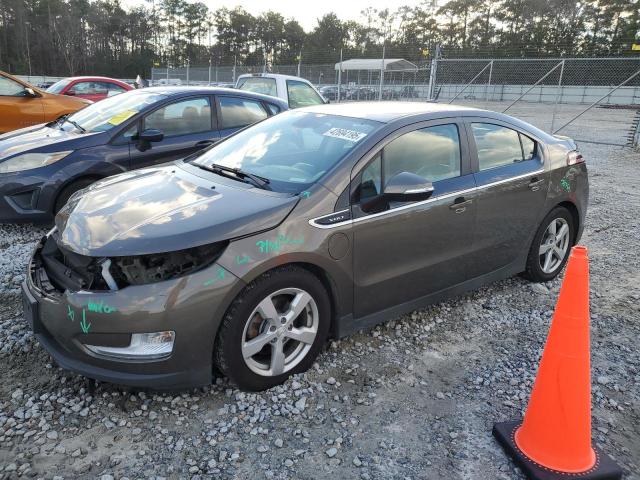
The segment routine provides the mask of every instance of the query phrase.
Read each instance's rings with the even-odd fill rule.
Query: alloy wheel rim
[[[569,226],[567,221],[563,218],[556,218],[550,222],[542,238],[539,249],[539,261],[541,269],[545,274],[550,274],[556,271],[561,265],[566,255],[569,245]]]
[[[305,358],[312,346],[318,333],[319,317],[317,304],[309,293],[299,288],[284,288],[268,295],[257,305],[245,323],[241,343],[242,356],[249,369],[258,375],[271,377],[283,374],[291,370]]]

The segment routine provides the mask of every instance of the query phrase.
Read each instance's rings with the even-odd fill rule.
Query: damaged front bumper
[[[48,235],[37,246],[28,268],[28,274],[22,286],[25,316],[38,340],[62,368],[102,381],[134,386],[167,389],[178,389],[209,384],[212,379],[212,350],[217,329],[227,306],[244,285],[239,279],[216,263],[188,275],[164,281],[140,285],[130,285],[118,290],[102,289],[98,290],[61,288],[50,276],[51,264],[43,260],[42,251],[49,237]],[[135,355],[145,341],[144,353],[151,356]],[[72,279],[77,272],[68,271],[67,277]],[[55,267],[52,275],[62,275]]]

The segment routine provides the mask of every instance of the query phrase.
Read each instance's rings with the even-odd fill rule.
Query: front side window
[[[270,118],[247,129],[223,141],[194,160],[193,164],[211,167],[216,164],[234,168],[266,178],[270,181],[269,187],[275,191],[291,193],[298,193],[305,190],[317,181],[356,146],[375,130],[384,125],[378,122],[348,117],[290,111]]]
[[[404,172],[416,174],[432,182],[460,176],[461,154],[458,127],[453,124],[445,124],[421,129],[406,133],[393,140],[382,149],[363,171],[359,188],[356,197],[361,201],[376,197],[382,194],[385,186],[394,175]]]
[[[23,85],[8,78],[0,76],[0,96],[21,96],[24,94],[25,88]]]
[[[460,144],[457,126],[453,124],[447,124],[415,130],[400,136],[385,146],[383,151],[385,183],[397,173],[406,172],[413,173],[433,182],[459,176],[461,163]]]
[[[248,77],[240,80],[238,89],[243,90],[277,97],[277,90],[276,81],[274,78],[254,77]]]
[[[521,146],[519,133],[512,129],[498,125],[486,123],[472,123],[472,130],[476,145],[480,171],[508,165],[512,165],[523,160],[523,151]]]
[[[293,80],[286,80],[290,108],[298,108],[308,106],[319,105],[325,103],[322,99],[311,86],[304,82]]]
[[[86,95],[98,93],[97,90],[95,82],[79,82],[73,85],[72,85],[69,91],[73,92],[77,95]]]
[[[56,82],[46,89],[47,94],[48,93],[59,94],[68,86],[71,81],[68,79],[63,79]]]
[[[144,122],[144,129],[156,129],[162,132],[166,137],[204,132],[212,130],[212,123],[211,108],[208,96],[200,98],[192,98],[173,103],[154,111],[145,117]]]
[[[237,97],[231,97],[221,96],[219,98],[221,119],[221,129],[237,128],[246,126],[258,122],[268,117],[267,113],[260,102],[253,100]]]

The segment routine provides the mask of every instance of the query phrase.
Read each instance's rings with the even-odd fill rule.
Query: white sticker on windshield
[[[330,129],[322,135],[353,142],[357,142],[368,135],[368,134],[348,129],[334,127]]]

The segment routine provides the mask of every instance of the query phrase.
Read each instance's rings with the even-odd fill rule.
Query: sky
[[[416,0],[406,0],[402,1],[386,0],[272,0],[200,0],[213,10],[223,7],[232,8],[240,5],[253,15],[258,15],[264,11],[271,10],[279,12],[287,19],[292,17],[296,19],[307,32],[311,31],[316,24],[316,20],[326,13],[335,12],[342,21],[359,19],[361,11],[368,7],[372,7],[380,10],[386,8],[393,10],[402,5],[420,2]],[[123,5],[138,5],[144,3],[144,0],[123,0]]]

